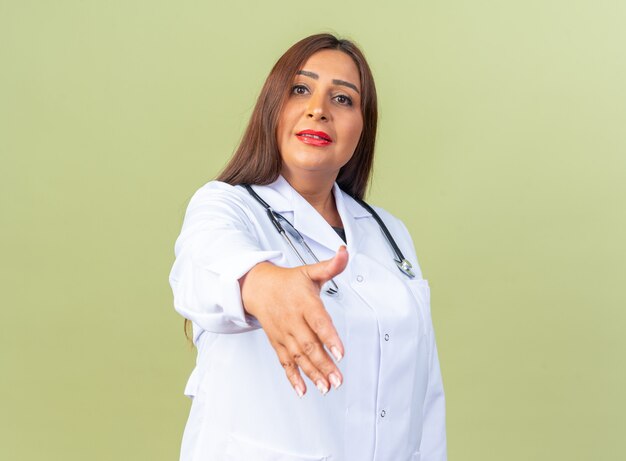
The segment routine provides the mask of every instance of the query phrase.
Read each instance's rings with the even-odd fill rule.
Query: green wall
[[[368,199],[401,217],[412,232],[423,269],[432,286],[432,306],[447,397],[450,460],[620,460],[624,456],[626,367],[626,236],[626,2],[597,0],[315,2],[59,1],[0,0],[0,280],[3,286],[0,319],[0,459],[13,460],[176,460],[190,402],[181,393],[196,356],[186,343],[167,280],[187,199],[224,165],[237,144],[263,80],[279,55],[297,39],[322,31],[336,32],[360,42],[374,70],[382,106],[375,176]]]

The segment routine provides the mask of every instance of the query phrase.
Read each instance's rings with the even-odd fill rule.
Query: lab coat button
[[[363,282],[363,277],[362,275],[358,275],[356,278],[357,281],[359,282]]]
[[[389,341],[389,334],[385,334],[384,337],[385,341]]]
[[[382,410],[380,414],[381,417],[384,418],[386,414],[386,411],[384,410]]]

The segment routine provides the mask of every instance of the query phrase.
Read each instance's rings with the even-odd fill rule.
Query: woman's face
[[[282,160],[282,174],[289,177],[317,173],[336,179],[340,168],[350,160],[358,143],[362,131],[363,121],[361,109],[360,80],[358,68],[350,56],[339,50],[322,50],[312,55],[305,63],[295,77],[279,118],[277,130],[277,140]]]

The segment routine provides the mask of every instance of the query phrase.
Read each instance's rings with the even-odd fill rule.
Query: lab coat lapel
[[[330,225],[312,205],[298,193],[294,189],[293,197],[294,213],[293,222],[294,226],[300,233],[324,246],[332,251],[336,251],[344,243],[335,230]]]
[[[280,175],[275,182],[267,186],[253,186],[255,190],[274,210],[288,219],[301,234],[333,251],[337,250],[344,242],[313,206],[307,201]],[[372,216],[351,197],[340,189],[336,182],[333,187],[333,192],[339,213],[343,223],[349,250],[355,249],[362,235],[355,220]]]
[[[334,191],[337,207],[343,223],[348,245],[348,251],[354,253],[358,250],[360,242],[364,234],[363,227],[359,221],[365,218],[373,219],[369,213],[349,195],[341,190],[335,182]]]

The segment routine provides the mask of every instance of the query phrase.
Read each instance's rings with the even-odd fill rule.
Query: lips
[[[333,142],[331,137],[327,133],[319,131],[309,130],[303,130],[295,134],[299,140],[306,144],[318,146],[323,146],[331,144]]]

